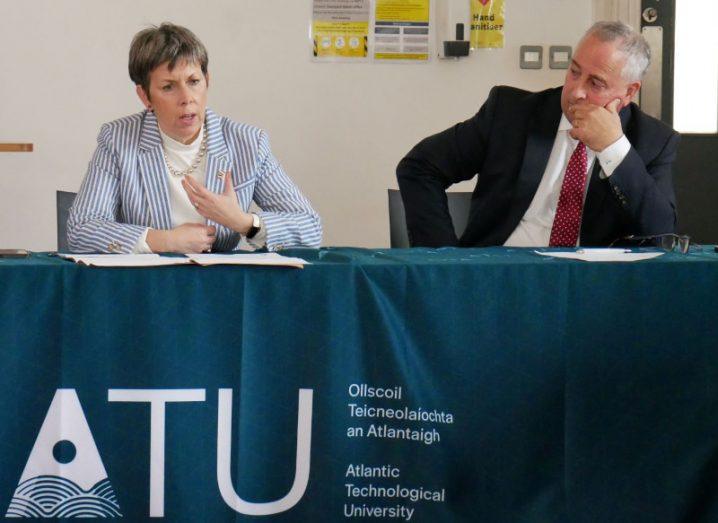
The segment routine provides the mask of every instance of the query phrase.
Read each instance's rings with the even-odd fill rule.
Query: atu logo
[[[75,389],[58,389],[51,403],[5,516],[11,518],[122,517],[121,510],[88,424]],[[290,491],[283,497],[274,501],[257,503],[245,501],[235,493],[231,476],[232,424],[232,389],[218,389],[217,477],[219,490],[225,502],[236,512],[247,515],[266,516],[286,511],[298,503],[307,488],[310,471],[310,459],[313,389],[299,389],[295,475]],[[142,402],[150,404],[150,517],[164,517],[165,431],[165,411],[167,403],[205,401],[205,389],[108,389],[108,402]]]

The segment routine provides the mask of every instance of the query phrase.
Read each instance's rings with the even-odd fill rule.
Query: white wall
[[[386,188],[396,186],[394,172],[397,162],[418,140],[475,114],[494,84],[508,84],[536,90],[563,83],[563,70],[521,71],[518,66],[518,47],[526,44],[549,45],[574,44],[592,21],[592,0],[506,0],[506,47],[501,50],[483,50],[458,62],[433,59],[427,64],[320,64],[311,62],[308,30],[311,0],[152,0],[27,0],[3,3],[0,24],[0,142],[34,142],[35,153],[0,153],[0,247],[24,247],[36,250],[55,249],[55,190],[77,190],[83,178],[101,123],[141,110],[127,73],[127,53],[132,36],[145,25],[167,20],[190,27],[209,48],[211,79],[209,105],[218,113],[265,128],[270,133],[273,151],[322,216],[324,227],[324,245],[389,246]],[[470,191],[470,183],[459,188]]]

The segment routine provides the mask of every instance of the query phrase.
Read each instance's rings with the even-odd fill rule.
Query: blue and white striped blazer
[[[87,173],[69,214],[67,231],[69,248],[74,252],[107,252],[130,253],[146,228],[172,229],[166,170],[156,116],[151,112],[144,111],[103,125],[98,138],[98,146],[90,162]],[[319,217],[308,201],[285,173],[271,152],[267,134],[260,129],[221,117],[207,109],[205,122],[208,139],[206,187],[216,193],[222,193],[224,181],[217,173],[231,169],[233,183],[241,208],[247,212],[253,199],[259,207],[266,231],[267,248],[272,251],[292,246],[319,247],[322,231]],[[218,228],[213,250],[224,251],[236,248],[240,235],[212,221],[206,223]]]

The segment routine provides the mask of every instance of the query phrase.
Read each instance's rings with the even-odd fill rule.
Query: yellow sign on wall
[[[369,0],[313,0],[312,36],[313,48],[313,55],[317,60],[328,59],[349,59],[366,58],[368,54],[368,44],[370,5]]]
[[[472,49],[483,48],[504,48],[504,25],[505,21],[504,12],[504,0],[471,0],[471,15],[472,19],[471,24],[470,39]]]
[[[389,20],[397,22],[407,22],[424,21],[428,23],[429,19],[429,0],[376,0],[376,20]]]
[[[314,21],[313,26],[313,34],[314,56],[318,58],[329,57],[362,58],[367,56],[367,46],[369,26],[369,22],[348,22]]]
[[[430,10],[430,0],[375,0],[374,55],[375,60],[411,60],[426,61],[429,57]]]

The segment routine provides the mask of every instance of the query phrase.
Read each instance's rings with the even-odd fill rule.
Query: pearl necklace
[[[198,166],[206,153],[207,147],[207,129],[205,125],[201,144],[200,148],[190,167],[181,171],[177,170],[171,165],[166,153],[164,146],[164,143],[162,149],[165,162],[170,174],[177,177],[183,177],[192,174]]]

